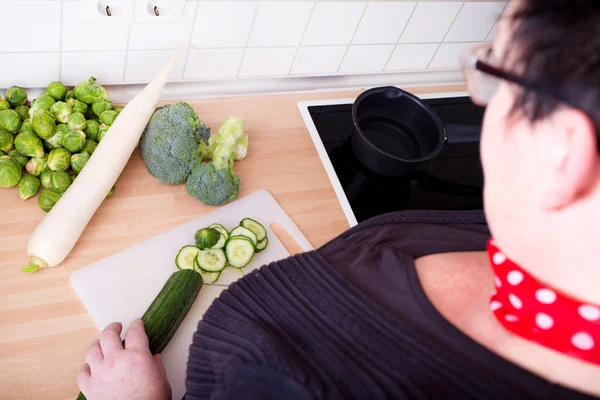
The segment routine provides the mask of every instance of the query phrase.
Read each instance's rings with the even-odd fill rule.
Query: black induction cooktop
[[[473,143],[446,145],[442,152],[432,161],[422,164],[416,169],[404,176],[391,178],[379,175],[362,165],[355,156],[349,140],[354,131],[352,116],[352,104],[308,106],[308,110],[354,215],[358,222],[386,213],[401,210],[423,209],[446,210],[469,210],[482,208],[483,173],[480,160],[479,143]],[[451,97],[424,100],[439,116],[445,125],[455,124],[481,126],[485,109],[474,105],[468,97]]]

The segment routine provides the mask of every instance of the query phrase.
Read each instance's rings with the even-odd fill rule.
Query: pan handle
[[[446,143],[449,144],[474,143],[480,141],[481,132],[481,128],[476,126],[460,125],[445,125],[446,135]]]

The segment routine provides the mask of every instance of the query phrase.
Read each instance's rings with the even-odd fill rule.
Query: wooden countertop
[[[45,214],[38,208],[36,197],[25,202],[17,197],[16,189],[0,189],[0,396],[3,400],[20,399],[73,399],[77,396],[76,374],[83,363],[85,350],[99,332],[69,284],[71,272],[211,211],[208,207],[187,195],[184,185],[171,186],[162,184],[148,174],[138,151],[136,151],[117,183],[116,193],[101,206],[70,255],[62,265],[29,274],[21,272],[20,266],[27,262],[26,248],[29,237]],[[241,197],[260,189],[268,189],[316,249],[348,228],[347,222],[297,107],[297,101],[356,97],[360,92],[352,91],[211,99],[189,101],[205,123],[216,130],[227,116],[234,115],[244,118],[250,139],[249,153],[246,159],[236,164],[235,169],[241,180]],[[463,86],[410,89],[415,93],[463,91]]]

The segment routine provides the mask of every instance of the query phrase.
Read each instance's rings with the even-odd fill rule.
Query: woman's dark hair
[[[595,126],[600,149],[600,0],[519,0],[509,17],[513,22],[513,33],[508,58],[516,60],[521,76],[530,84],[518,93],[514,107],[514,111],[521,113],[533,122],[549,115],[564,103],[583,111],[591,118]]]

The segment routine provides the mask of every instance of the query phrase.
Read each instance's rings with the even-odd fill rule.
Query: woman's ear
[[[555,111],[550,119],[550,125],[556,140],[551,141],[555,144],[554,149],[547,149],[554,154],[550,154],[551,183],[542,196],[542,206],[547,211],[558,210],[568,206],[580,197],[590,191],[598,177],[599,163],[597,143],[597,136],[594,125],[589,117],[581,111],[570,108]]]

